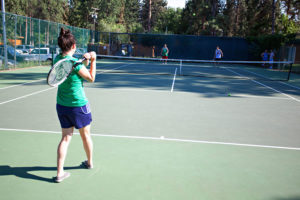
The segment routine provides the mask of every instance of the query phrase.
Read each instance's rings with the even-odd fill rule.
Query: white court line
[[[42,90],[28,94],[20,97],[17,97],[17,98],[2,102],[0,102],[0,105],[8,103],[14,101],[25,98],[30,96],[44,92],[55,88],[57,87],[50,87],[52,88],[48,88],[44,90]]]
[[[254,75],[259,76],[266,79],[270,79],[268,77],[258,74],[254,72],[248,71],[250,70],[242,69],[238,69],[249,73],[256,74]],[[300,87],[295,86],[281,81],[278,82],[280,83],[293,88],[299,90],[300,90]]]
[[[177,72],[177,68],[176,67],[174,74],[173,82],[172,83],[171,92],[173,92],[175,83],[176,76]]]
[[[119,66],[121,67],[113,68],[108,70],[102,71],[96,74],[101,74],[112,71],[118,69],[131,65],[131,63],[129,64]]]
[[[280,83],[286,85],[295,89],[300,90],[300,88],[296,86],[290,84],[280,81]]]
[[[10,88],[19,86],[32,83],[37,82],[44,80],[46,81],[46,79],[38,79],[38,80],[27,82],[13,85],[1,88],[0,89],[1,90]]]
[[[255,98],[269,99],[273,99],[288,100],[292,100],[294,99],[282,97],[273,97],[265,96],[251,95],[235,94],[231,94],[231,97],[240,97]]]
[[[21,99],[37,94],[50,90],[55,88],[57,87],[50,87],[52,88],[47,88],[47,89],[35,92],[19,97],[17,97],[17,98],[2,102],[0,102],[0,105],[8,103],[14,101]],[[108,70],[98,73],[96,74],[106,73],[104,72],[110,71],[124,67],[129,65],[131,64],[126,64],[128,65],[123,65],[119,67]]]
[[[295,150],[300,151],[300,148],[294,147],[273,146],[269,145],[258,145],[252,144],[234,143],[222,142],[208,141],[198,140],[180,139],[161,137],[162,136],[157,137],[153,137],[133,136],[117,135],[105,134],[101,134],[91,133],[92,136],[101,137],[121,138],[132,139],[156,140],[172,141],[179,142],[196,143],[207,144],[226,145],[233,146],[252,147],[263,148],[278,149],[291,150]],[[55,131],[32,130],[14,129],[0,128],[0,131],[10,131],[23,132],[40,133],[59,134],[61,134],[61,132]],[[76,132],[73,134],[80,135],[78,134],[80,133]]]
[[[270,89],[276,92],[286,96],[298,102],[300,102],[300,100],[294,97],[293,97],[290,95],[284,93],[271,87],[259,82],[249,78],[249,77],[243,75],[230,69],[226,68],[225,69],[227,70],[238,75],[242,77],[244,77],[253,82],[265,87]]]

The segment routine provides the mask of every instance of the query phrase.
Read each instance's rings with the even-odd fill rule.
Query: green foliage
[[[155,26],[153,27],[153,31],[151,32],[159,33],[176,34],[180,33],[180,28],[181,24],[180,21],[182,13],[182,9],[178,8],[178,9],[171,8],[167,8],[165,12],[161,13],[161,15]]]
[[[150,28],[150,32],[158,32],[157,30],[157,24],[161,21],[165,20],[163,14],[166,10],[167,3],[166,0],[151,0],[151,11]],[[149,32],[148,28],[149,12],[149,0],[142,0],[141,7],[142,7],[141,14],[141,22],[146,32]],[[151,29],[154,27],[154,30]],[[159,31],[159,32],[163,32],[161,31],[163,30]]]
[[[179,9],[167,8],[167,0],[151,0],[151,8],[150,33],[184,34],[199,35],[228,36],[237,36],[241,37],[267,35],[272,33],[272,21],[275,25],[275,33],[285,35],[300,32],[299,5],[299,0],[275,0],[275,17],[274,22],[272,13],[273,5],[273,0],[187,0],[185,8]],[[93,8],[97,8],[98,17],[95,22],[96,30],[103,32],[107,31],[120,32],[140,33],[148,32],[149,8],[149,0],[29,0],[6,0],[6,10],[7,12],[34,18],[42,19],[83,28],[94,29],[94,20],[91,15]],[[34,36],[33,33],[25,30],[30,28],[32,20],[28,20],[18,24],[18,36],[26,37],[28,44]],[[13,28],[8,27],[7,31],[9,35],[13,34]],[[49,27],[42,27],[44,32]],[[48,37],[46,33],[44,37]]]
[[[293,34],[300,33],[300,25],[295,22],[295,21],[288,19],[288,16],[284,14],[283,14],[279,20],[280,20],[280,32],[283,34]]]
[[[102,20],[98,22],[98,27],[101,31],[102,32],[126,32],[126,27],[124,25],[115,23],[110,23],[104,20]]]
[[[68,4],[68,0],[29,0],[31,1],[23,0],[6,0],[5,4],[6,8],[6,11],[12,13],[19,15],[36,18],[53,21],[61,23],[66,23],[67,21],[67,17],[69,9]]]
[[[296,34],[290,34],[286,35],[282,34],[270,34],[270,35],[250,36],[246,38],[247,40],[251,45],[250,50],[253,55],[254,55],[258,58],[261,52],[262,52],[267,49],[268,50],[277,50],[286,43],[288,43],[295,40],[296,36]]]
[[[204,0],[189,0],[191,1],[187,1],[186,6],[183,10],[182,17],[182,22],[181,31],[185,31],[183,33],[187,34],[200,35],[216,35],[216,33],[220,31],[219,24],[215,22],[217,17],[220,13],[221,9],[221,4],[219,0],[210,0],[212,1]]]

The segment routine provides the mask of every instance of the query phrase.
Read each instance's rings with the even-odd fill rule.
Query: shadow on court
[[[47,182],[54,182],[52,176],[51,178],[39,176],[32,174],[29,172],[40,171],[55,171],[58,169],[55,167],[44,167],[40,166],[28,167],[11,167],[7,165],[4,165],[0,166],[0,176],[3,176],[14,175],[21,178]],[[80,164],[79,166],[69,167],[64,167],[65,170],[84,169],[83,168]]]

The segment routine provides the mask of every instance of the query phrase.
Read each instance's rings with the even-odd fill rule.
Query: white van
[[[28,60],[34,60],[47,61],[51,61],[52,59],[52,53],[49,48],[36,48],[34,49],[30,52],[30,53],[28,57]],[[55,53],[54,51],[54,53],[53,57],[55,58],[56,55],[59,54],[59,50],[57,48]]]
[[[34,46],[32,45],[18,45],[15,47],[17,48],[15,49],[21,53],[30,53],[34,48]]]

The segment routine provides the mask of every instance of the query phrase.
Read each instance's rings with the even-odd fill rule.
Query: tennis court
[[[130,61],[125,62],[102,59],[97,62],[97,78],[95,83],[85,83],[85,92],[91,104],[93,119],[91,132],[94,144],[94,169],[90,170],[79,167],[85,156],[80,137],[77,133],[71,142],[65,164],[65,170],[71,172],[71,177],[59,184],[53,182],[52,177],[56,176],[56,149],[61,136],[60,127],[55,108],[56,104],[56,88],[49,87],[45,80],[50,67],[37,67],[0,72],[0,192],[3,199],[184,199],[249,199],[300,200],[300,83],[298,75],[292,74],[289,81],[276,81],[266,79],[274,72],[274,79],[281,79],[276,70],[266,70],[255,79],[251,75],[258,74],[260,70],[252,71],[248,68],[229,64],[209,65],[196,71],[196,75],[185,74],[190,66],[184,66],[180,70],[180,64],[158,64]]]

